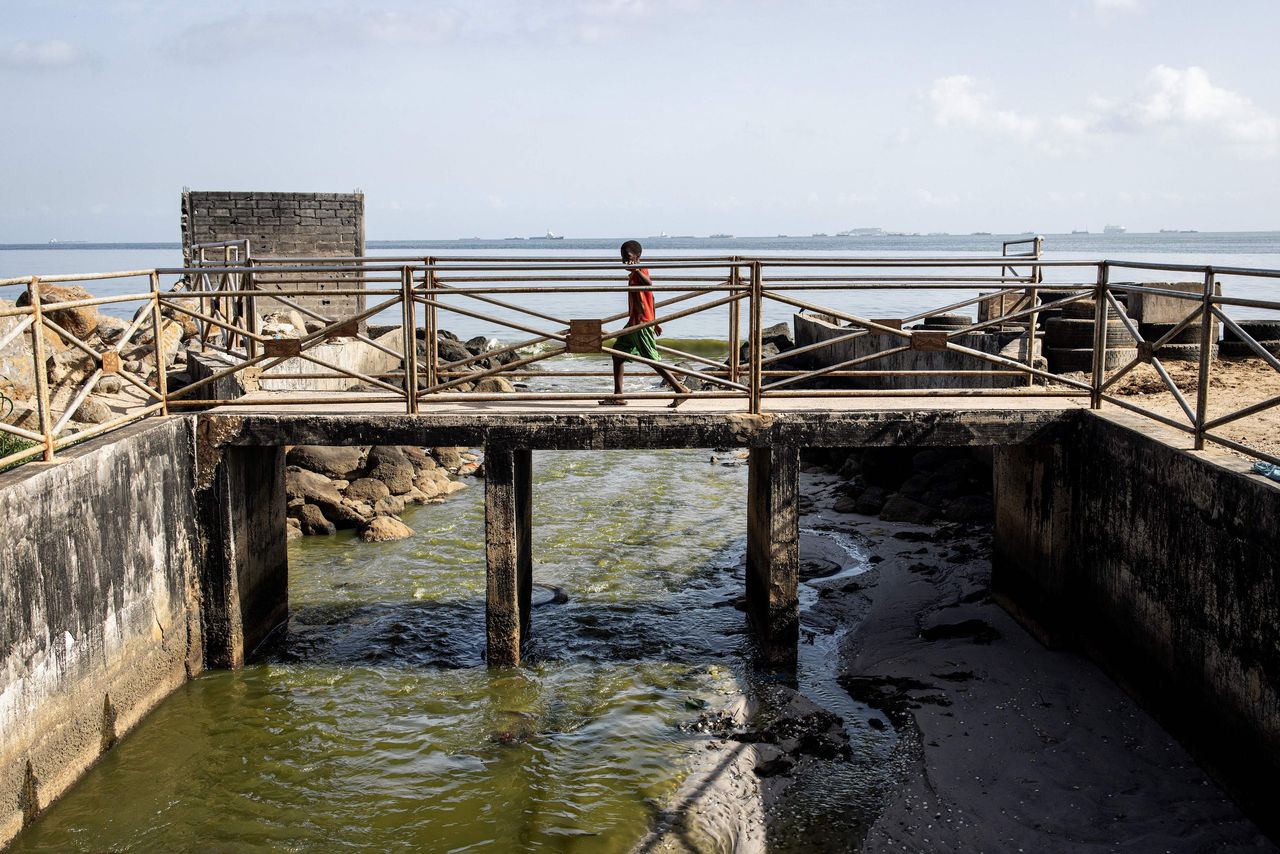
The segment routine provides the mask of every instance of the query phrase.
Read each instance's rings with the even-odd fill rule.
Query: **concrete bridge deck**
[[[624,406],[601,406],[596,401],[514,399],[510,400],[425,402],[419,414],[406,414],[401,402],[360,402],[279,404],[280,393],[261,392],[247,396],[241,404],[217,407],[201,415],[206,437],[216,445],[273,446],[288,444],[350,445],[355,444],[484,445],[493,443],[533,450],[794,446],[1005,445],[1034,441],[1088,407],[1087,397],[1050,397],[1032,394],[941,396],[792,397],[770,400],[767,412],[754,416],[746,412],[741,400],[694,398],[673,411],[664,400],[631,400]]]

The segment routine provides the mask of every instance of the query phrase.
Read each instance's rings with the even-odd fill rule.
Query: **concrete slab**
[[[790,445],[814,447],[913,445],[1004,445],[1049,439],[1087,407],[1085,398],[1010,395],[819,397],[780,398],[768,402],[768,411],[755,417],[747,413],[739,400],[695,399],[676,410],[666,409],[664,400],[634,401],[626,407],[601,407],[593,401],[537,401],[528,399],[427,403],[419,414],[409,415],[396,402],[280,405],[264,394],[248,398],[244,405],[219,407],[200,415],[202,437],[216,445],[356,444],[481,445],[491,441],[512,447],[546,450],[641,448],[755,447]]]

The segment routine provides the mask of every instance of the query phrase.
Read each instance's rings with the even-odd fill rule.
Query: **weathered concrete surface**
[[[520,662],[522,644],[529,637],[532,585],[531,520],[532,477],[530,450],[496,445],[485,445],[486,606],[487,663],[495,667],[517,666]]]
[[[1076,435],[1056,449],[997,449],[994,585],[1017,604],[1016,612],[1049,629],[1050,636],[1077,643],[1139,697],[1273,834],[1280,824],[1280,688],[1280,486],[1248,473],[1246,461],[1221,455],[1188,453],[1152,437],[1150,424],[1127,415],[1083,413]]]
[[[209,667],[237,668],[243,665],[248,654],[288,617],[288,581],[284,447],[230,447],[215,449],[211,444],[207,421],[201,423],[200,457],[197,472],[199,528],[203,544],[202,592],[205,659]]]
[[[529,412],[478,405],[471,412],[406,414],[385,412],[279,412],[235,411],[229,406],[200,415],[220,445],[259,446],[294,444],[325,445],[371,444],[433,446],[494,444],[538,450],[574,450],[797,446],[804,447],[1005,445],[1047,440],[1079,415],[1079,407],[1049,403],[1042,408],[1002,408],[999,403],[971,401],[972,409],[924,407],[887,398],[876,408],[849,408],[859,401],[832,401],[830,406],[815,405],[812,410],[772,412],[757,416],[731,411],[668,410],[664,409],[602,412],[592,403],[593,411]]]
[[[198,612],[198,548],[195,524],[193,419],[187,418],[151,419],[65,451],[54,464],[32,463],[0,475],[0,702],[0,845],[7,841],[171,691],[201,669],[201,625]]]
[[[991,372],[1007,370],[991,362],[952,351],[908,351],[876,359],[850,369],[872,371],[895,370],[901,371],[948,370],[983,371],[991,376],[964,375],[876,376],[831,378],[824,381],[834,387],[868,389],[913,389],[1018,388],[1027,386],[1027,376],[1008,376]],[[892,335],[868,334],[810,351],[795,358],[812,368],[825,367],[902,346],[907,340]],[[1026,360],[1026,335],[1018,332],[979,332],[957,336],[952,343],[977,351],[1021,361]],[[802,347],[837,338],[855,332],[856,328],[808,313],[798,313],[793,317],[796,347]]]
[[[746,566],[746,593],[747,611],[759,638],[763,658],[770,667],[795,667],[799,628],[798,574],[799,566],[799,448],[795,446],[777,446],[770,448],[751,448],[749,455],[748,494],[748,524]]]

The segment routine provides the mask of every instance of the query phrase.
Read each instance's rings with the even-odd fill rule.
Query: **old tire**
[[[1073,302],[1061,307],[1062,317],[1066,318],[1087,319],[1093,320],[1096,316],[1095,299],[1085,299]],[[1120,315],[1108,304],[1107,313],[1108,320],[1117,321]]]
[[[1140,324],[1139,329],[1144,339],[1153,343],[1174,328],[1175,324],[1158,323]],[[1198,345],[1200,338],[1200,325],[1198,321],[1186,327],[1167,343],[1172,344],[1179,344]]]
[[[1167,344],[1162,346],[1154,352],[1154,356],[1162,361],[1199,361],[1201,349],[1198,344]],[[1210,352],[1210,358],[1215,358],[1217,348],[1211,345]]]
[[[1051,319],[1046,322],[1045,337],[1048,346],[1060,349],[1091,348],[1093,343],[1095,325],[1092,319],[1061,317]],[[1107,324],[1107,341],[1122,346],[1131,346],[1135,341],[1121,321],[1115,320]]]
[[[1246,343],[1238,340],[1224,340],[1219,346],[1219,355],[1228,358],[1260,358],[1256,352]],[[1266,351],[1276,356],[1280,356],[1280,340],[1265,340],[1258,342]]]
[[[1088,372],[1092,371],[1093,352],[1091,348],[1049,348],[1047,352],[1050,372],[1057,373]],[[1105,350],[1104,371],[1110,371],[1124,366],[1137,357],[1137,348],[1121,348]]]
[[[1245,320],[1237,322],[1241,329],[1260,343],[1280,341],[1280,320]],[[1228,326],[1224,334],[1225,339],[1229,341],[1241,342],[1243,340]]]
[[[973,325],[975,322],[973,318],[967,315],[959,314],[937,314],[924,317],[923,328],[939,330],[944,329],[961,329]]]

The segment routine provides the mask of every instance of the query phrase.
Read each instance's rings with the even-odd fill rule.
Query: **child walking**
[[[650,322],[655,319],[653,292],[647,288],[653,287],[648,270],[637,266],[643,250],[639,241],[627,240],[621,247],[621,259],[631,270],[628,280],[628,327]],[[618,336],[612,349],[655,361],[660,359],[656,344],[656,337],[662,333],[661,326],[656,324]],[[614,395],[600,400],[601,405],[623,405],[627,402],[622,398],[625,357],[613,355]],[[656,365],[651,365],[656,373],[680,395],[690,392],[669,369]],[[681,398],[677,398],[670,403],[669,408],[676,408],[685,401]]]

